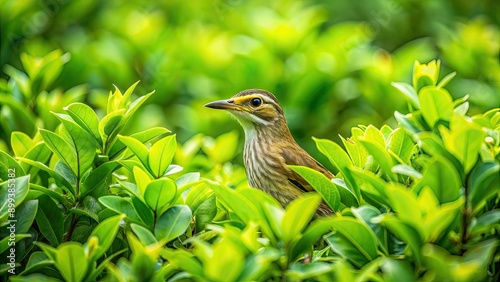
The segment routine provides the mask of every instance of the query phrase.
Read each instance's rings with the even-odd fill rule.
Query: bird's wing
[[[321,173],[330,179],[334,178],[334,175],[302,149],[298,145],[294,146],[285,146],[287,145],[281,147],[281,151],[280,153],[286,165],[298,165],[308,167],[313,169]],[[296,187],[304,192],[315,191],[313,187],[298,174],[289,168],[286,173],[289,181]]]

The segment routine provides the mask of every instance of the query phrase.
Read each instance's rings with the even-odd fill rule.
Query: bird
[[[298,174],[287,166],[290,165],[298,165],[308,167],[315,170],[331,179],[335,176],[297,144],[290,131],[282,108],[277,98],[270,92],[260,89],[249,89],[240,92],[228,99],[215,101],[205,104],[205,107],[227,111],[235,117],[244,130],[245,140],[243,156],[245,169],[250,186],[261,190],[272,196],[284,207],[302,194],[308,192],[315,192],[314,188]],[[327,216],[333,214],[332,209],[322,201],[317,210],[315,216]]]

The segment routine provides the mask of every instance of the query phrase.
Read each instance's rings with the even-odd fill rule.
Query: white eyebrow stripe
[[[263,100],[270,103],[275,104],[275,101],[271,98],[263,95],[259,95]]]

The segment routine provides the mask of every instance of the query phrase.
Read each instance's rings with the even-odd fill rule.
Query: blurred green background
[[[0,58],[2,69],[1,78],[6,82],[12,75],[6,70],[9,65],[26,72],[20,59],[22,52],[40,58],[57,48],[70,55],[58,78],[44,89],[50,96],[56,90],[62,93],[78,85],[85,85],[83,100],[96,109],[102,108],[114,84],[123,91],[137,80],[142,80],[137,89],[138,95],[157,90],[128,129],[132,132],[156,126],[163,126],[176,132],[181,143],[198,136],[216,136],[234,130],[239,133],[239,149],[243,143],[243,134],[237,123],[224,113],[204,108],[202,104],[217,99],[227,98],[244,89],[261,88],[271,91],[278,97],[285,111],[292,133],[303,147],[321,160],[310,136],[338,140],[338,134],[350,136],[350,128],[359,124],[380,126],[385,123],[394,125],[393,110],[407,112],[407,106],[401,95],[389,84],[393,81],[410,81],[414,61],[426,62],[436,58],[442,61],[442,76],[457,70],[457,75],[446,88],[457,98],[470,94],[471,115],[500,106],[499,26],[500,12],[499,1],[364,0],[358,1],[262,1],[227,0],[189,1],[180,0],[138,1],[4,0],[0,0],[1,47]],[[4,141],[15,128],[3,128],[0,132]]]

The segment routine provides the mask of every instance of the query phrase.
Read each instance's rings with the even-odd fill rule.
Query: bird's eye
[[[251,100],[251,104],[253,107],[257,107],[261,105],[262,104],[262,100],[259,98],[254,98]]]

